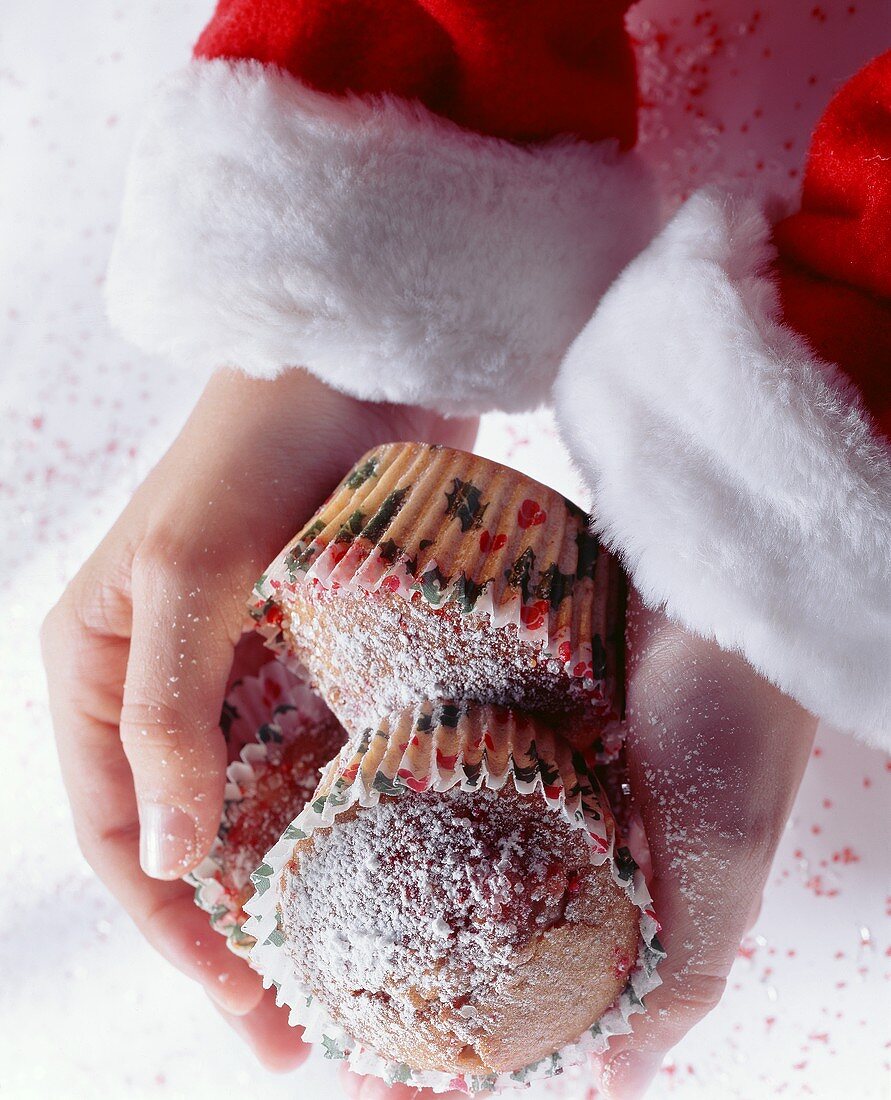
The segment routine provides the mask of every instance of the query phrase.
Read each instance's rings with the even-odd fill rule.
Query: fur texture
[[[333,95],[383,93],[419,103],[469,130],[518,142],[542,141],[568,132],[593,142],[615,137],[627,149],[635,144],[637,89],[634,50],[624,21],[632,0],[563,0],[547,3],[535,0],[219,0],[195,47],[195,56],[202,59],[257,60],[277,66],[308,86]]]
[[[305,366],[326,382],[359,398],[414,403],[450,413],[533,407],[546,397],[561,358],[614,276],[652,235],[653,204],[645,174],[632,154],[620,154],[612,143],[557,142],[528,148],[468,133],[419,106],[389,98],[336,98],[311,90],[278,70],[252,62],[197,61],[171,80],[154,100],[131,161],[121,223],[107,276],[110,319],[139,347],[206,370],[228,364],[267,378],[290,364]]]
[[[891,454],[838,369],[816,359],[801,338],[778,320],[776,287],[767,272],[772,255],[769,223],[756,203],[699,193],[617,281],[567,355],[556,386],[558,416],[568,444],[595,490],[595,509],[603,534],[621,553],[646,601],[726,648],[741,650],[757,669],[817,715],[891,749]]]

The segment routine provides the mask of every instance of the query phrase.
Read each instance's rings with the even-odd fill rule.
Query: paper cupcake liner
[[[643,997],[661,983],[656,967],[665,954],[657,938],[658,926],[645,880],[626,847],[616,847],[616,827],[602,790],[580,755],[527,718],[498,708],[426,703],[385,720],[346,745],[326,769],[316,795],[289,826],[252,877],[257,892],[245,907],[250,916],[245,929],[257,939],[250,958],[267,987],[276,987],[278,1004],[290,1007],[289,1023],[303,1026],[305,1041],[323,1044],[327,1058],[346,1059],[354,1071],[439,1092],[456,1089],[471,1092],[527,1085],[536,1080],[552,1077],[606,1049],[609,1036],[631,1032],[630,1016],[643,1010]],[[295,977],[285,951],[279,903],[279,881],[296,845],[318,829],[330,827],[339,815],[355,804],[368,808],[384,797],[397,797],[407,791],[501,789],[509,780],[523,796],[539,791],[552,811],[561,813],[570,825],[585,832],[594,866],[608,862],[613,877],[640,911],[638,954],[625,987],[614,1005],[576,1041],[539,1061],[515,1072],[478,1075],[415,1070],[406,1064],[391,1062],[349,1035],[307,988]]]
[[[510,468],[464,452],[418,443],[391,443],[366,453],[308,524],[280,554],[256,584],[251,612],[271,648],[286,656],[288,651],[283,604],[298,583],[370,593],[382,591],[420,599],[436,609],[452,603],[463,613],[485,615],[494,627],[515,624],[519,637],[559,662],[569,678],[583,685],[593,718],[618,724],[623,712],[625,578],[617,560],[601,546],[590,530],[590,516],[562,495]]]
[[[313,796],[321,770],[342,747],[346,735],[323,702],[273,658],[254,675],[234,682],[224,702],[221,724],[232,754],[238,753],[228,766],[220,828],[208,855],[186,878],[195,888],[195,902],[209,914],[212,927],[226,937],[229,948],[246,958],[255,940],[242,929],[246,917],[242,904],[253,892],[250,876],[261,861],[264,850]]]

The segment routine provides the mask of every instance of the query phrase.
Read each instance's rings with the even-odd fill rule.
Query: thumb
[[[147,554],[134,563],[132,635],[120,724],[121,738],[133,775],[140,825],[140,864],[147,875],[162,879],[176,879],[195,866],[207,852],[218,829],[225,781],[226,748],[218,723],[239,624],[227,624],[226,613],[233,619],[234,600],[217,597],[201,570],[184,567],[160,554]]]

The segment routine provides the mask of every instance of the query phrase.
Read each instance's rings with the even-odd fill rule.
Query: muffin
[[[559,814],[548,810],[541,795],[524,796],[505,786],[500,791],[407,793],[366,808],[352,806],[334,825],[298,842],[281,878],[281,921],[287,954],[295,974],[343,1028],[392,1062],[454,1075],[514,1072],[555,1052],[593,1025],[621,993],[637,954],[638,911],[604,864],[593,866],[585,839]]]
[[[617,850],[614,821],[600,789],[578,752],[532,717],[499,707],[429,702],[381,721],[347,744],[327,769],[315,795],[253,875],[258,895],[248,903],[248,931],[259,939],[250,958],[311,1041],[323,1042],[328,1056],[348,1057],[356,1070],[438,1089],[461,1087],[474,1091],[532,1079],[580,1062],[624,1024],[658,980],[654,972],[661,951],[645,885],[626,851]]]
[[[238,746],[238,757],[229,764],[220,829],[209,854],[188,878],[196,886],[196,902],[210,914],[212,926],[227,937],[228,944],[237,954],[248,955],[254,939],[242,930],[247,916],[242,907],[254,891],[250,876],[287,825],[304,807],[316,790],[321,769],[330,762],[344,744],[345,732],[328,708],[277,661],[272,659],[254,676],[248,676],[232,685],[226,697],[221,722],[229,746]]]
[[[271,646],[311,682],[350,733],[426,697],[512,706],[553,719],[573,745],[592,749],[604,759],[613,755],[621,739],[624,578],[618,563],[592,536],[589,516],[558,493],[509,468],[463,452],[421,444],[397,443],[380,447],[366,455],[258,582],[253,614]]]

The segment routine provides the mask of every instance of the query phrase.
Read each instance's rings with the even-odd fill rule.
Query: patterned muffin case
[[[616,848],[616,826],[602,790],[580,754],[520,714],[493,707],[425,703],[384,721],[348,743],[326,769],[315,797],[292,822],[252,876],[257,892],[244,907],[250,915],[245,930],[256,939],[250,962],[277,991],[277,1004],[290,1007],[290,1023],[303,1026],[305,1040],[322,1044],[327,1058],[346,1059],[354,1071],[437,1091],[460,1090],[470,1092],[523,1086],[535,1080],[554,1076],[606,1049],[609,1036],[631,1032],[629,1016],[643,1010],[643,997],[661,983],[656,966],[665,955],[657,936],[659,928],[643,876],[626,848]],[[513,1073],[453,1076],[390,1062],[346,1033],[308,989],[296,979],[285,952],[279,904],[280,880],[298,842],[336,822],[337,816],[354,805],[373,806],[383,797],[397,797],[409,790],[431,791],[499,789],[510,781],[523,796],[540,792],[550,812],[559,812],[572,827],[584,831],[593,865],[609,864],[613,877],[640,911],[638,955],[625,987],[615,1004],[576,1041],[542,1060]]]
[[[255,940],[242,929],[246,918],[243,906],[254,890],[250,876],[260,862],[265,851],[314,794],[321,770],[345,743],[345,732],[321,700],[298,681],[279,661],[272,659],[254,675],[233,683],[224,703],[221,725],[227,740],[230,760],[219,832],[207,857],[186,878],[196,889],[195,902],[209,914],[212,927],[227,938],[229,948],[246,959]]]
[[[288,592],[301,582],[368,593],[382,590],[425,601],[434,608],[454,603],[462,613],[485,615],[496,628],[514,623],[520,637],[560,663],[568,676],[583,686],[590,708],[592,724],[603,730],[604,759],[614,756],[622,738],[625,578],[620,566],[590,531],[590,516],[560,494],[512,469],[467,453],[427,444],[393,442],[365,454],[308,524],[276,559],[256,584],[251,613],[271,648],[287,658],[288,645],[283,626]]]

